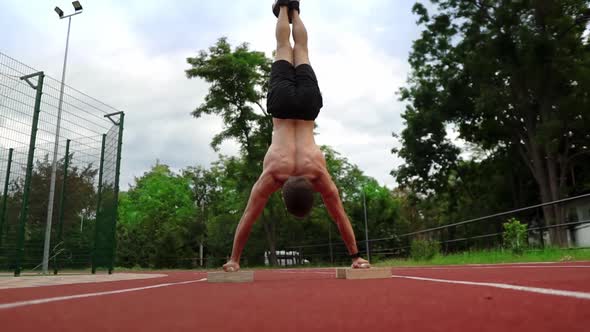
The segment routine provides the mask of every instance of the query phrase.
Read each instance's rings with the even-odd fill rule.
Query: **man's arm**
[[[336,224],[346,245],[350,255],[357,254],[358,250],[354,233],[349,219],[345,211],[339,195],[338,189],[332,180],[328,172],[326,170],[315,182],[316,190],[320,193],[330,215]],[[359,257],[353,259],[353,268],[370,267],[369,262]]]
[[[270,195],[280,188],[280,183],[276,181],[274,177],[269,172],[263,172],[258,180],[253,187],[245,210],[237,227],[234,239],[232,254],[230,260],[223,266],[225,271],[232,272],[239,270],[239,262],[241,254],[250,234],[252,227],[264,209]]]

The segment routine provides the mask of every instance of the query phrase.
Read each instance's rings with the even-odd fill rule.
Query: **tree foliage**
[[[223,120],[225,128],[212,139],[211,146],[217,150],[222,142],[229,139],[236,139],[246,153],[247,157],[254,161],[257,135],[267,137],[266,143],[270,145],[270,137],[272,130],[268,115],[261,102],[266,98],[267,86],[272,60],[267,58],[264,53],[250,50],[247,44],[238,45],[233,51],[226,38],[220,38],[216,44],[210,47],[208,51],[202,50],[196,57],[188,58],[187,61],[192,67],[186,71],[187,78],[200,78],[210,83],[209,92],[204,102],[192,112],[193,117],[198,118],[205,114],[212,114],[220,116]],[[258,108],[263,114],[256,113],[254,106]]]
[[[211,84],[205,100],[192,114],[196,119],[208,113],[223,119],[224,129],[213,138],[211,145],[216,151],[222,142],[229,139],[234,140],[240,145],[240,154],[230,157],[222,156],[208,168],[200,166],[184,168],[177,174],[160,164],[138,179],[129,192],[122,196],[120,214],[125,221],[120,223],[119,242],[120,257],[119,264],[130,266],[141,264],[175,266],[171,254],[181,257],[195,257],[196,250],[183,252],[183,248],[194,248],[194,242],[205,244],[206,266],[217,267],[224,263],[231,252],[235,230],[247,202],[252,186],[262,169],[263,158],[271,142],[272,120],[262,105],[266,94],[271,61],[259,52],[251,51],[245,43],[233,49],[224,37],[217,43],[188,61],[191,67],[186,72],[188,78],[201,78]],[[244,265],[264,265],[264,252],[271,252],[270,262],[276,264],[278,260],[273,255],[276,250],[286,250],[299,245],[326,243],[336,227],[332,227],[332,222],[319,195],[309,218],[297,220],[286,212],[279,193],[270,198],[259,222],[255,224],[242,256]],[[399,226],[395,222],[400,208],[388,188],[383,187],[328,146],[322,148],[326,157],[328,168],[342,195],[343,202],[357,234],[364,234],[364,203],[361,197],[366,196],[367,220],[372,236],[379,237],[391,236]],[[186,212],[187,219],[173,217],[171,205],[192,207]],[[186,232],[192,225],[204,225],[200,232]],[[313,261],[329,258],[327,249],[324,255],[307,257]],[[136,250],[145,240],[154,242]],[[334,233],[334,242],[338,242],[338,236]],[[172,197],[183,197],[178,202]]]
[[[94,223],[96,216],[96,204],[97,194],[95,184],[99,172],[95,164],[77,162],[77,155],[73,153],[69,155],[70,162],[65,187],[63,212],[60,203],[60,198],[64,189],[63,185],[64,169],[64,158],[57,161],[56,170],[56,178],[55,197],[53,209],[51,236],[51,255],[59,251],[63,253],[58,257],[70,267],[82,266],[87,265],[94,232]],[[42,248],[44,243],[48,209],[47,202],[52,171],[52,165],[48,154],[35,161],[31,175],[28,211],[28,217],[25,223],[25,248],[23,260],[25,266],[33,267],[40,263],[42,258],[42,251],[36,248]],[[1,232],[2,236],[1,242],[4,249],[16,246],[17,233],[19,228],[21,207],[23,201],[25,178],[14,174],[24,174],[25,170],[17,170],[13,169],[7,199],[6,222]],[[58,240],[57,231],[60,221],[60,211],[63,215],[62,224],[62,238]],[[14,262],[2,262],[5,257],[0,257],[0,266]],[[82,226],[85,221],[88,227]]]
[[[523,250],[527,247],[527,224],[521,224],[519,220],[513,218],[504,223],[503,222],[504,231],[503,236],[504,244],[506,248],[511,249],[514,254],[522,254]]]
[[[428,194],[443,190],[462,159],[462,149],[449,138],[449,133],[455,131],[461,139],[486,152],[489,160],[504,156],[515,163],[522,164],[535,181],[540,199],[545,202],[559,199],[572,193],[577,179],[574,170],[588,157],[590,137],[587,130],[590,118],[590,47],[584,33],[588,16],[588,2],[583,0],[548,1],[437,0],[432,2],[438,7],[436,13],[431,15],[419,1],[413,9],[424,29],[420,38],[414,42],[413,49],[409,59],[412,69],[407,86],[401,90],[401,99],[410,103],[403,117],[407,126],[401,134],[402,149],[395,151],[407,162],[394,172],[399,182],[417,192]],[[547,222],[553,224],[562,221],[563,214],[559,207],[547,207],[544,211]],[[563,242],[562,234],[554,233],[557,243]]]
[[[231,252],[235,229],[248,198],[249,191],[240,189],[251,186],[242,175],[250,167],[244,155],[230,157],[222,156],[208,168],[198,167],[188,167],[177,173],[173,172],[165,165],[157,164],[136,181],[129,191],[121,195],[119,212],[120,220],[118,232],[118,264],[122,266],[167,267],[185,267],[198,265],[198,244],[202,243],[205,248],[205,265],[215,268],[223,264]],[[359,235],[364,234],[364,213],[362,196],[363,188],[366,196],[368,223],[372,237],[385,237],[394,235],[399,207],[390,191],[362,173],[357,167],[328,147],[322,147],[328,157],[328,166],[343,193],[343,202],[350,216],[354,230]],[[321,199],[317,198],[311,216],[301,221],[286,213],[280,196],[269,202],[263,218],[273,218],[276,229],[270,231],[263,221],[256,223],[242,256],[244,265],[264,265],[264,252],[271,250],[269,237],[273,236],[275,250],[284,250],[301,245],[326,243],[332,231],[334,243],[341,243],[330,218]],[[326,249],[322,256],[306,257],[314,262],[326,260],[329,254]]]
[[[136,180],[134,184],[125,195],[121,196],[119,208],[118,263],[127,266],[138,265],[148,267],[172,267],[191,266],[198,250],[197,242],[200,234],[204,232],[204,225],[197,217],[197,210],[194,201],[189,179],[171,171],[168,166],[158,163],[148,172]]]

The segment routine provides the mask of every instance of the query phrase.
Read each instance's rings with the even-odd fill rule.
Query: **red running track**
[[[255,331],[449,331],[456,330],[473,331],[587,331],[590,324],[590,263],[573,264],[482,266],[467,266],[447,268],[396,268],[391,271],[396,276],[424,277],[430,279],[497,283],[575,291],[584,298],[541,294],[528,291],[496,288],[477,284],[469,285],[399,278],[372,280],[336,280],[333,269],[301,270],[274,270],[256,271],[254,284],[209,284],[202,280],[204,273],[188,272],[169,272],[167,277],[144,280],[0,290],[0,326],[6,331],[182,331]],[[63,296],[71,296],[166,284],[170,285],[126,292],[8,308],[4,304]],[[192,283],[174,284],[186,281]]]

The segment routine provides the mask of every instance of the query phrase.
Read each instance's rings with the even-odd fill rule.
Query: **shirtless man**
[[[245,210],[236,230],[231,258],[223,267],[226,272],[234,272],[239,270],[240,257],[254,223],[262,212],[271,194],[282,188],[283,199],[288,211],[300,219],[309,214],[313,205],[313,192],[319,192],[347,247],[354,268],[370,268],[370,263],[360,257],[352,227],[341,202],[338,190],[328,172],[325,159],[314,139],[314,121],[323,105],[322,98],[316,77],[309,60],[307,43],[308,38],[306,29],[299,16],[299,0],[277,0],[273,6],[273,11],[278,18],[276,29],[277,48],[275,61],[272,66],[269,91],[267,101],[267,109],[273,117],[273,132],[272,143],[268,150],[264,160],[262,173],[253,187]],[[290,45],[291,21],[293,26],[294,47]]]

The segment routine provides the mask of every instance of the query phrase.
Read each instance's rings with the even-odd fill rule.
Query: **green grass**
[[[544,248],[546,249],[528,250],[521,255],[515,255],[509,250],[498,249],[494,250],[472,251],[448,255],[437,255],[431,260],[393,259],[373,261],[372,265],[377,267],[394,266],[454,265],[473,264],[497,264],[504,263],[545,262],[576,261],[590,261],[590,248],[576,249]],[[220,270],[222,265],[215,267],[189,269],[185,268],[176,268],[161,269],[134,267],[115,267],[115,272],[143,272],[166,271],[183,271],[188,270],[195,271]],[[343,264],[316,263],[300,266],[289,266],[288,268],[296,269],[307,268],[328,268],[336,266],[349,266],[349,263]],[[60,271],[60,275],[73,274],[90,274],[90,269],[65,269]],[[242,266],[243,269],[267,270],[277,269],[281,267],[261,266]],[[0,271],[5,276],[12,276],[12,271],[10,270]],[[106,273],[106,269],[100,269],[97,272],[101,274]]]
[[[374,266],[408,266],[431,265],[451,265],[474,264],[489,264],[512,263],[537,262],[550,262],[590,260],[590,249],[574,249],[544,248],[546,249],[532,250],[525,251],[522,255],[514,255],[510,250],[496,249],[498,250],[472,251],[447,255],[437,255],[432,260],[424,261],[420,261],[409,259],[394,259],[377,262]]]
[[[521,255],[515,255],[509,250],[498,249],[494,250],[472,251],[448,255],[437,255],[431,260],[423,261],[408,259],[392,259],[376,261],[371,262],[373,266],[381,267],[388,266],[413,266],[436,265],[488,264],[513,263],[536,262],[585,261],[590,261],[590,248],[578,249],[544,248],[546,249],[528,250]],[[317,263],[305,265],[289,266],[286,268],[295,269],[318,268],[328,268],[336,266],[349,266],[349,263],[343,264]],[[251,266],[243,265],[242,269],[269,270],[285,267],[279,267],[255,265]],[[142,268],[125,268],[119,267],[114,270],[120,272],[127,271],[131,272],[136,271],[158,271],[158,269]],[[192,270],[212,270],[221,269],[221,266],[198,269]],[[174,269],[162,269],[165,270],[176,270]],[[177,269],[180,270],[188,270],[186,269]]]

